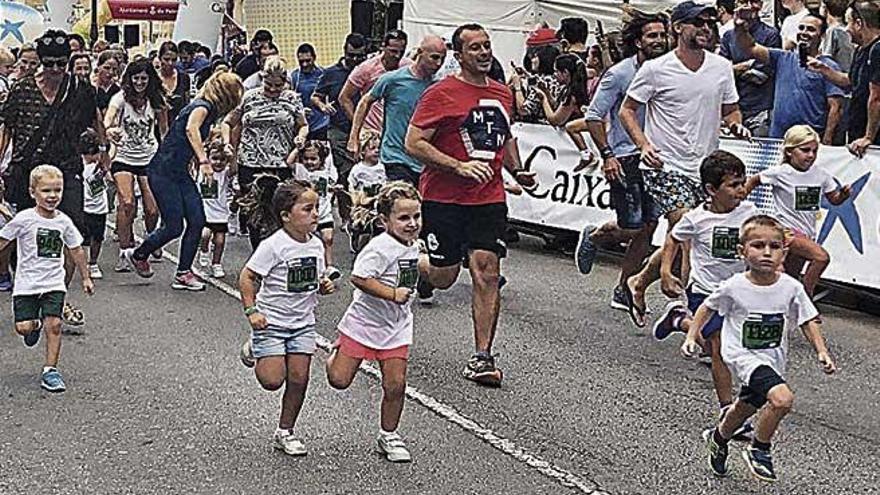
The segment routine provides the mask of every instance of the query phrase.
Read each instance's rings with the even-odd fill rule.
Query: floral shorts
[[[661,215],[666,215],[673,211],[681,209],[693,209],[704,201],[704,194],[698,182],[680,173],[669,170],[642,170],[645,190],[654,201]]]

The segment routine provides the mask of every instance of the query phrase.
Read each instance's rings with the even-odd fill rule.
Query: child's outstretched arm
[[[850,185],[845,185],[840,188],[834,191],[826,193],[826,199],[832,204],[836,206],[846,201],[851,195],[852,190]]]
[[[746,197],[757,187],[761,184],[761,179],[760,174],[756,174],[749,177],[746,182],[745,185]]]
[[[704,304],[699,307],[691,323],[685,340],[681,347],[681,352],[684,357],[697,357],[699,347],[697,340],[701,333],[702,329],[714,315],[715,311],[709,308]]]
[[[681,247],[681,242],[675,239],[671,235],[667,235],[666,240],[661,253],[661,267],[660,271],[661,277],[661,288],[663,293],[670,297],[677,298],[685,291],[681,280],[673,274],[673,269],[674,261]]]
[[[256,302],[257,283],[259,276],[249,268],[245,267],[241,271],[239,279],[239,289],[245,314],[252,328],[258,330],[266,328],[268,323],[264,315],[257,311],[255,306]]]
[[[377,279],[371,278],[361,278],[351,275],[350,280],[354,286],[363,292],[372,296],[401,304],[405,303],[412,295],[412,289],[404,287],[391,287],[384,284]]]
[[[820,325],[815,318],[802,325],[801,329],[805,337],[810,343],[814,349],[818,360],[824,372],[828,374],[834,373],[837,369],[835,364],[831,358],[828,351],[825,340],[821,332]]]
[[[84,293],[91,295],[94,293],[94,284],[91,278],[87,264],[84,250],[82,246],[78,246],[74,248],[68,248],[68,252],[74,261],[76,267],[80,274],[82,282],[82,288]]]

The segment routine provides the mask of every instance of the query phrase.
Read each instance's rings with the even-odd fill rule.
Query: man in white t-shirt
[[[676,5],[671,16],[672,27],[678,38],[676,50],[644,63],[631,84],[619,114],[622,124],[641,153],[645,188],[672,227],[684,213],[702,201],[699,174],[700,161],[718,148],[721,125],[725,125],[737,136],[748,137],[748,131],[742,126],[731,62],[709,51],[712,42],[716,11],[712,6],[697,4],[689,0]],[[660,256],[656,253],[642,272],[630,278],[624,286],[633,321],[640,327],[645,325],[644,290],[659,277]],[[645,105],[645,124],[643,129],[637,116],[640,105]]]
[[[804,0],[782,0],[782,6],[791,13],[783,20],[780,32],[783,42],[783,50],[788,50],[792,49],[796,46],[797,42],[798,27],[800,23],[805,17],[809,15],[809,10],[806,8]]]

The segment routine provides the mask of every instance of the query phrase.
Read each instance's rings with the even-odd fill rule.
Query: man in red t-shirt
[[[492,48],[488,34],[480,25],[468,24],[459,27],[452,36],[454,55],[461,65],[460,73],[447,77],[427,90],[418,103],[407,133],[405,147],[410,155],[425,165],[420,178],[420,192],[422,196],[423,233],[429,256],[419,265],[423,275],[434,288],[447,289],[457,280],[463,259],[466,254],[473,284],[473,316],[476,353],[470,358],[464,372],[464,377],[484,385],[500,387],[502,374],[495,364],[491,352],[500,306],[499,286],[500,258],[507,254],[504,239],[507,211],[501,173],[503,165],[524,187],[534,187],[534,174],[522,169],[515,141],[510,134],[512,97],[507,87],[487,77],[492,65]]]

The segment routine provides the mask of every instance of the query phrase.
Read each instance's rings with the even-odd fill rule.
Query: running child
[[[411,455],[397,431],[404,404],[408,355],[413,336],[413,318],[411,307],[418,278],[418,262],[419,250],[416,242],[421,229],[421,202],[419,194],[413,186],[401,181],[394,181],[383,186],[377,199],[377,209],[386,231],[369,241],[356,259],[350,280],[355,287],[353,299],[338,325],[339,337],[327,362],[327,374],[330,385],[338,389],[346,389],[352,382],[359,366],[364,359],[378,361],[381,369],[383,390],[380,431],[377,440],[377,448],[390,462],[410,462]]]
[[[717,476],[727,476],[728,442],[745,421],[761,410],[752,442],[742,453],[749,470],[760,480],[772,482],[777,480],[771,456],[771,440],[781,420],[790,412],[795,397],[784,378],[787,356],[789,331],[799,326],[817,354],[818,361],[825,373],[833,373],[836,369],[828,351],[817,320],[818,312],[800,282],[780,271],[786,256],[784,227],[775,219],[765,215],[758,215],[746,221],[741,228],[740,242],[736,252],[745,259],[747,271],[732,276],[706,299],[695,315],[681,352],[687,356],[697,355],[699,348],[697,341],[700,332],[716,314],[723,317],[721,357],[742,384],[741,392],[733,406],[714,429],[704,432],[708,450],[710,467]]]
[[[351,223],[349,227],[351,253],[358,253],[372,236],[382,232],[382,228],[375,212],[375,200],[380,188],[387,182],[387,178],[384,167],[379,161],[379,155],[380,135],[369,131],[364,131],[361,135],[361,146],[362,160],[353,166],[349,174],[349,194],[351,198]]]
[[[63,190],[63,177],[60,170],[50,165],[39,165],[30,173],[29,188],[31,197],[35,200],[36,206],[20,212],[0,230],[0,252],[13,241],[17,242],[18,266],[13,294],[13,309],[16,332],[22,335],[25,345],[31,348],[38,343],[42,329],[46,331],[46,348],[45,363],[41,376],[41,387],[50,392],[63,392],[66,388],[61,374],[57,368],[61,345],[62,315],[66,291],[64,261],[66,249],[73,258],[82,279],[82,290],[90,296],[94,291],[82,247],[83,238],[69,217],[57,209]]]
[[[263,389],[274,391],[284,386],[279,422],[273,437],[273,447],[293,456],[306,455],[307,451],[303,443],[294,436],[294,427],[303,403],[308,383],[311,358],[316,346],[315,315],[318,294],[329,294],[335,290],[333,282],[323,275],[325,268],[323,243],[313,235],[318,222],[318,194],[301,181],[280,183],[273,194],[272,207],[281,228],[259,244],[240,275],[239,284],[244,312],[252,329],[252,337],[242,350],[246,356],[248,344],[256,361],[255,374]]]
[[[319,196],[318,217],[318,223],[317,232],[324,244],[325,250],[325,260],[327,268],[327,276],[333,281],[342,275],[337,268],[333,266],[332,251],[334,232],[334,223],[332,211],[332,202],[333,192],[336,188],[337,175],[335,167],[327,166],[326,161],[328,150],[321,142],[310,140],[304,143],[298,154],[299,161],[307,173],[308,180]],[[300,171],[296,171],[296,177],[300,178]]]
[[[105,171],[99,164],[101,153],[99,149],[99,142],[97,133],[93,129],[88,129],[79,136],[79,149],[83,165],[83,178],[84,182],[83,195],[84,223],[84,245],[88,247],[88,268],[92,280],[102,279],[103,275],[98,263],[106,228],[106,220],[109,209]]]
[[[693,314],[720,285],[735,274],[745,271],[745,265],[737,254],[740,228],[744,222],[760,212],[753,203],[745,202],[745,164],[733,154],[720,150],[712,153],[703,160],[700,169],[702,187],[708,198],[707,202],[685,214],[667,236],[661,258],[661,287],[666,296],[674,298],[652,327],[656,340],[663,340],[674,332],[688,332],[691,326]],[[710,350],[713,382],[722,418],[733,402],[731,374],[721,357],[721,338],[722,318],[716,314],[702,329],[700,344],[702,348]],[[689,251],[690,279],[686,289],[673,271],[674,260],[686,245],[690,246]],[[750,424],[736,433],[739,438],[752,430]],[[683,295],[686,299],[686,305],[680,300]]]
[[[808,125],[795,125],[785,133],[783,145],[783,163],[763,171],[748,180],[746,188],[748,193],[760,184],[770,185],[777,216],[786,229],[786,242],[789,253],[785,264],[786,272],[796,278],[800,277],[805,261],[808,265],[802,279],[805,291],[812,299],[817,284],[831,260],[828,252],[816,242],[817,234],[816,221],[823,195],[832,205],[841,204],[851,196],[851,185],[840,187],[834,177],[824,169],[814,166],[820,142],[819,135]]]
[[[210,265],[210,275],[215,278],[223,278],[225,273],[222,263],[222,257],[225,245],[226,235],[229,231],[231,187],[232,178],[236,173],[233,157],[228,153],[221,136],[217,135],[209,143],[206,150],[213,172],[213,181],[206,181],[203,173],[199,172],[197,178],[206,218],[206,222],[201,239],[199,258],[199,263],[202,268],[206,268]],[[209,255],[209,243],[213,253]]]

